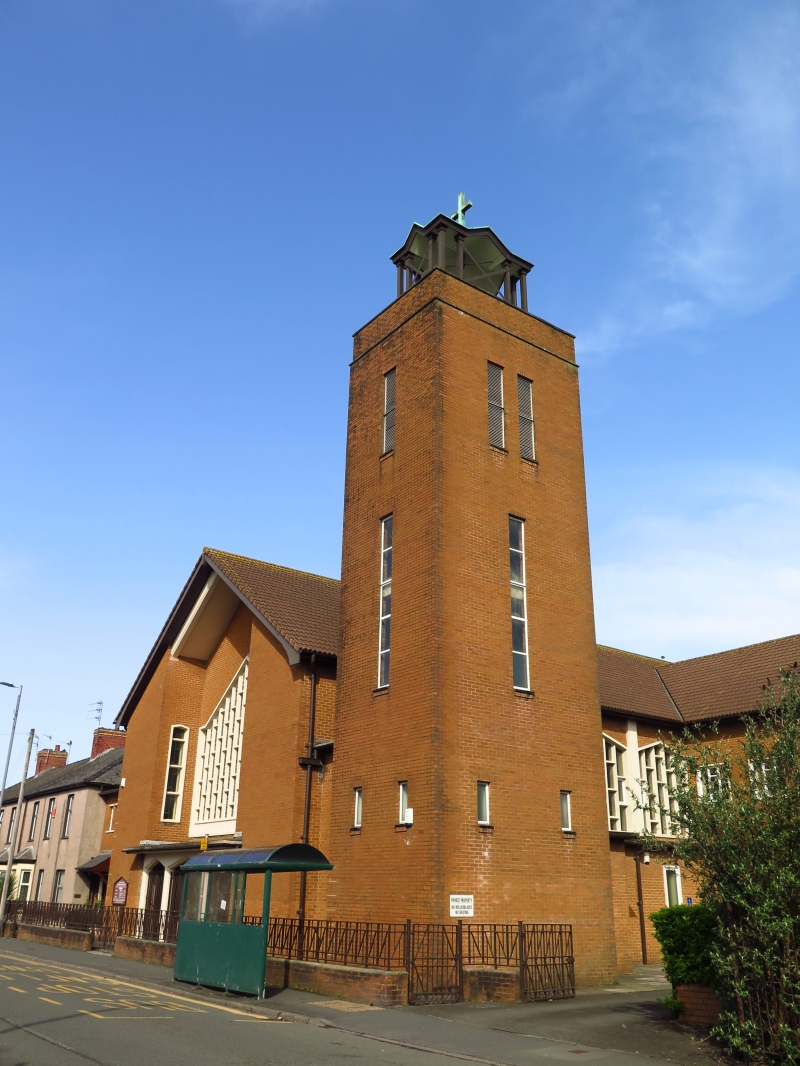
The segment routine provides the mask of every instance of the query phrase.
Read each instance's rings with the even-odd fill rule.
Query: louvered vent
[[[504,434],[503,381],[503,368],[489,361],[488,365],[488,402],[489,424],[489,444],[501,448],[505,447]]]
[[[394,449],[395,431],[395,403],[396,381],[396,370],[394,368],[384,375],[385,389],[385,394],[383,424],[383,453],[389,452]]]
[[[535,448],[532,403],[532,381],[519,375],[517,379],[518,387],[518,400],[520,451],[521,457],[530,460],[535,460]]]

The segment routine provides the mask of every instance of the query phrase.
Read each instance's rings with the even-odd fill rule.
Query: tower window
[[[560,793],[560,803],[561,825],[562,831],[568,832],[572,831],[571,810],[571,792],[563,789]]]
[[[512,636],[513,682],[515,689],[529,690],[528,638],[527,629],[525,564],[524,553],[524,523],[521,519],[509,517],[509,532]]]
[[[354,815],[353,828],[360,828],[362,820],[362,788],[357,786],[354,790]]]
[[[488,370],[488,405],[489,427],[489,444],[499,448],[505,448],[504,425],[503,368],[496,364],[489,362],[487,366]]]
[[[185,751],[187,728],[180,726],[173,726],[171,735],[162,821],[176,821],[180,819],[180,803],[182,791],[184,773]]]
[[[489,793],[489,782],[478,782],[477,789],[477,818],[479,825],[490,825]]]
[[[518,406],[520,451],[521,457],[533,461],[535,457],[535,447],[532,402],[532,381],[519,375],[517,379],[518,389]]]
[[[399,785],[399,824],[405,824],[409,825],[413,823],[413,810],[408,804],[408,785],[407,781],[402,781],[398,783]]]
[[[384,454],[394,449],[395,429],[395,406],[396,384],[396,370],[394,368],[384,375],[384,404],[383,427],[383,450]]]
[[[392,515],[382,519],[380,596],[379,651],[378,688],[388,687],[390,674],[390,648],[392,569]]]

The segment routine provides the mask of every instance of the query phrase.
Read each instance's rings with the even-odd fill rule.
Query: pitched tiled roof
[[[660,664],[659,670],[680,712],[687,721],[742,715],[757,709],[762,704],[764,684],[778,682],[781,669],[793,667],[800,659],[800,634],[782,638],[701,657],[668,664]]]
[[[262,561],[213,549],[205,548],[204,553],[297,650],[337,655],[339,639],[340,581],[331,578],[291,569]]]
[[[664,661],[604,646],[598,645],[598,673],[601,708],[608,710],[667,721],[680,722],[680,717],[659,677],[658,668],[665,666]]]
[[[118,748],[105,751],[93,759],[84,759],[65,766],[52,767],[26,780],[25,799],[77,789],[88,786],[118,787],[120,783],[124,748]],[[7,787],[3,795],[2,803],[15,802],[19,795],[19,783]]]

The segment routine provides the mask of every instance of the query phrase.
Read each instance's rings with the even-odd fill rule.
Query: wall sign
[[[474,916],[474,895],[454,895],[450,894],[450,917],[463,918],[470,918]]]
[[[119,878],[113,885],[112,904],[117,905],[125,906],[127,900],[128,882],[123,878]]]

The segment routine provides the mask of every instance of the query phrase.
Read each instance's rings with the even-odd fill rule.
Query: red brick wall
[[[607,980],[615,971],[612,893],[599,737],[600,724],[577,375],[571,337],[438,271],[357,333],[350,394],[342,580],[342,638],[338,688],[336,777],[330,849],[337,868],[330,877],[331,917],[448,919],[450,892],[475,893],[476,920],[573,922],[578,974],[582,982]],[[525,518],[532,698],[515,694],[512,688],[508,543],[508,514]],[[380,517],[394,513],[392,683],[388,693],[376,696]],[[505,367],[507,453],[489,448],[487,423],[487,358]],[[518,456],[516,373],[533,379],[538,465],[528,464]],[[379,459],[384,372],[397,367],[397,417],[394,455]],[[396,832],[398,780],[407,779],[415,825],[407,832]],[[476,781],[490,781],[492,831],[476,825]],[[559,790],[572,790],[574,836],[565,836],[560,829]],[[351,838],[352,790],[363,787],[363,830]]]

